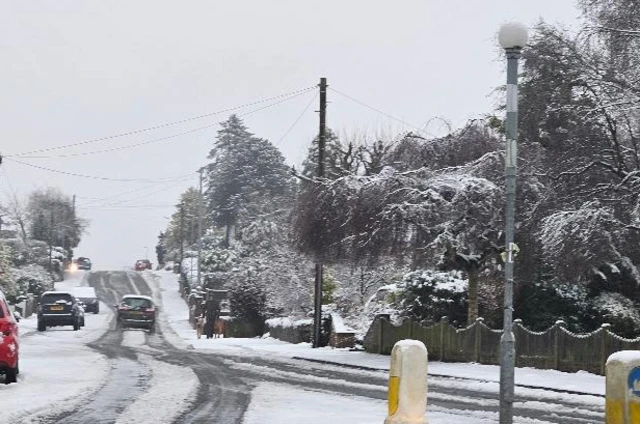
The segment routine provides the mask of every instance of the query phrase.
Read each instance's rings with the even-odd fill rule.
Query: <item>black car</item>
[[[75,297],[70,292],[53,291],[49,291],[43,293],[40,299],[40,303],[38,309],[38,316],[37,327],[38,331],[45,331],[47,327],[54,326],[62,326],[71,325],[75,331],[79,330],[81,326],[83,317],[83,312]]]
[[[91,270],[92,265],[90,259],[85,257],[78,257],[76,260],[76,264],[79,270]]]
[[[75,297],[81,301],[84,305],[84,311],[88,313],[91,312],[95,314],[99,314],[99,301],[95,289],[92,287],[73,287],[72,291]]]
[[[119,304],[115,305],[116,311],[116,329],[133,328],[143,328],[148,329],[152,334],[155,330],[155,326],[157,309],[150,297],[139,295],[125,295]]]

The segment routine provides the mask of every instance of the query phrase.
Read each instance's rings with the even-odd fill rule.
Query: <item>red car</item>
[[[151,270],[152,266],[151,262],[147,259],[142,259],[144,260],[138,260],[135,264],[134,269],[137,271],[143,271],[147,269]]]
[[[19,349],[18,326],[16,319],[9,308],[3,293],[0,290],[0,374],[5,374],[5,384],[8,384],[17,382],[17,375],[19,372]]]

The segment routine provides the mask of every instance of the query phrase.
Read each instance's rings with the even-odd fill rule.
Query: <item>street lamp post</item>
[[[505,238],[505,274],[504,319],[503,332],[500,342],[501,350],[500,373],[500,403],[499,420],[500,424],[511,424],[513,420],[515,350],[515,339],[512,328],[513,298],[514,239],[517,155],[518,91],[517,87],[518,77],[518,61],[521,56],[521,50],[528,42],[528,33],[526,27],[519,23],[506,23],[499,29],[499,44],[505,49],[507,60],[506,113],[506,144],[505,165],[506,187],[505,191],[506,199],[505,221],[506,225]]]

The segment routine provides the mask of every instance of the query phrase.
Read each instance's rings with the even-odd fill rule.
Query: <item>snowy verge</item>
[[[74,410],[79,405],[89,400],[97,392],[108,377],[110,369],[109,361],[103,356],[84,345],[96,340],[106,332],[113,313],[108,308],[103,307],[100,314],[85,314],[85,326],[74,332],[70,326],[48,328],[45,332],[37,332],[37,315],[19,321],[20,340],[20,374],[18,378],[18,384],[0,385],[0,393],[2,422],[38,423],[41,417],[57,415]],[[56,283],[56,290],[68,290],[72,287],[82,285],[86,274],[81,272],[72,275],[65,281]]]
[[[200,350],[238,356],[272,357],[286,359],[298,358],[324,361],[353,366],[358,366],[388,371],[390,363],[389,356],[331,348],[312,349],[309,343],[292,344],[269,338],[237,339],[197,339],[195,331],[188,322],[188,308],[178,291],[178,275],[168,272],[157,272],[152,275],[145,276],[153,290],[159,290],[158,294],[162,301],[165,326],[172,329],[167,340],[178,348],[194,348]],[[605,378],[601,376],[585,372],[569,373],[552,370],[541,370],[530,368],[516,368],[516,384],[533,386],[557,390],[569,390],[601,396],[605,390]],[[457,378],[475,379],[487,382],[499,382],[499,366],[468,363],[446,363],[431,361],[429,365],[429,374]]]
[[[21,342],[20,359],[20,373],[17,384],[0,385],[0,394],[3,422],[40,423],[38,417],[56,415],[72,410],[92,397],[109,374],[109,366],[106,358],[92,350],[81,345],[69,335],[78,334],[72,330],[65,334],[61,332],[56,335],[59,342],[39,334],[25,339]]]

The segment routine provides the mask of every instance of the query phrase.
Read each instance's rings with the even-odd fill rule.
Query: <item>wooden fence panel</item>
[[[478,334],[480,339],[479,346],[478,362],[482,364],[498,365],[500,360],[500,339],[503,331],[490,329],[481,321],[478,325]]]
[[[556,334],[556,326],[552,327],[544,332],[532,332],[523,326],[518,322],[514,322],[514,334],[516,342],[516,366],[523,367],[543,368],[541,369],[553,368],[555,363],[555,351],[554,342]]]
[[[563,328],[559,328],[558,343],[559,358],[558,363],[555,367],[549,367],[569,372],[586,371],[597,373],[601,373],[601,350],[603,331],[599,329],[592,333],[581,335],[572,333]]]
[[[475,343],[475,332],[476,328],[475,324],[464,329],[456,329],[448,324],[446,323],[444,333],[444,360],[452,362],[469,362],[474,361]]]
[[[564,328],[564,323],[560,321],[545,332],[532,332],[516,321],[514,327],[514,333],[516,341],[516,365],[522,367],[532,367],[573,372],[583,370],[604,375],[604,367],[606,360],[611,354],[621,350],[640,350],[640,339],[626,339],[609,332],[607,324],[593,333],[585,334],[574,334]],[[499,364],[500,340],[502,331],[488,328],[480,319],[465,329],[456,329],[450,325],[446,319],[435,325],[427,326],[408,320],[397,326],[393,325],[386,315],[375,318],[364,339],[365,350],[376,353],[389,354],[397,341],[405,339],[416,339],[426,344],[430,359],[454,362],[478,362],[484,364]]]

